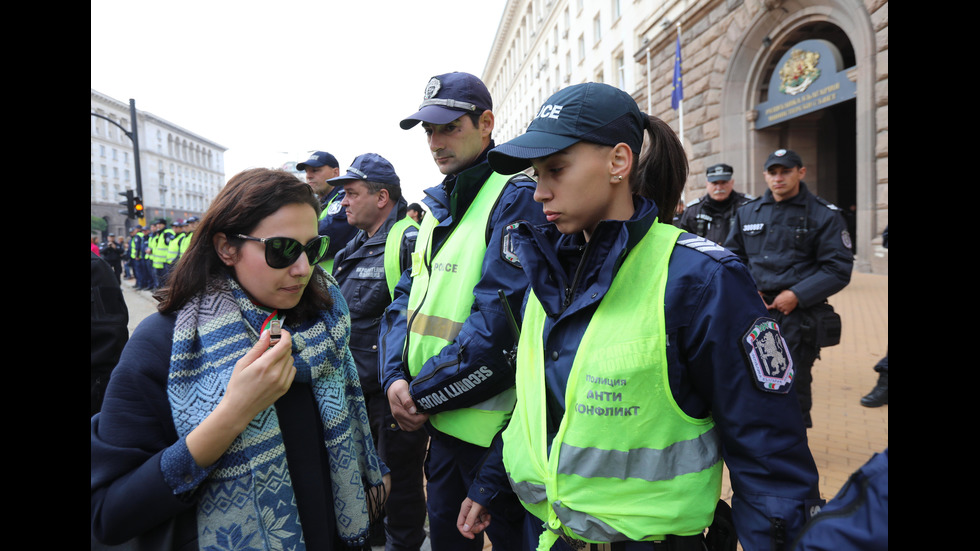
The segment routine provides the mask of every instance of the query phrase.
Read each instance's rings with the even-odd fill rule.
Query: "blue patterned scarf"
[[[369,515],[364,485],[375,487],[382,483],[383,466],[373,445],[362,391],[348,343],[350,335],[350,313],[334,279],[321,270],[316,270],[310,283],[329,288],[335,308],[321,313],[320,318],[289,328],[296,371],[295,381],[311,384],[324,427],[323,442],[328,450],[337,532],[350,547],[363,546],[368,539]],[[257,416],[235,440],[199,488],[197,516],[199,549],[305,550],[305,546],[275,406],[271,406]],[[183,438],[213,411],[222,398],[236,362],[258,341],[260,327],[267,314],[258,308],[231,277],[216,282],[179,309],[174,332],[168,393],[177,433]]]

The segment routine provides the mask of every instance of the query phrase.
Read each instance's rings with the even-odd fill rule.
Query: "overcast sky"
[[[429,77],[458,70],[481,76],[507,0],[453,0],[449,2],[421,2],[414,0],[170,0],[161,3],[142,0],[91,0],[91,87],[126,104],[133,98],[137,107],[228,148],[224,155],[226,180],[245,168],[281,166],[286,161],[305,161],[310,150],[324,150],[336,155],[342,172],[359,153],[375,152],[390,160],[399,175],[407,201],[420,201],[424,190],[443,179],[429,154],[421,126],[405,131],[397,123],[417,110]]]

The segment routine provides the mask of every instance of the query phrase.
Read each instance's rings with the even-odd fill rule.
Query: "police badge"
[[[441,83],[438,78],[432,77],[426,86],[423,99],[427,100],[435,97],[441,87]]]
[[[765,318],[758,318],[750,329],[740,340],[757,387],[768,392],[783,394],[788,393],[795,373],[791,357],[788,352],[788,346],[779,331],[778,326],[774,320]]]

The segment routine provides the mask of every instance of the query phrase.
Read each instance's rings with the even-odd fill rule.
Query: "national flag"
[[[676,44],[675,59],[673,77],[673,84],[671,98],[671,108],[677,110],[683,98],[682,70],[681,69],[681,48],[680,37],[678,33]]]

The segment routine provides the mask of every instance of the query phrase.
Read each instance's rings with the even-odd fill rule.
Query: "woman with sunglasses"
[[[458,528],[468,538],[485,528],[484,496],[512,490],[531,514],[525,527],[527,547],[541,551],[581,549],[704,551],[703,531],[710,525],[709,540],[732,531],[726,504],[719,501],[724,461],[732,474],[734,526],[745,550],[783,549],[819,501],[818,478],[791,383],[793,371],[782,340],[757,293],[752,278],[736,256],[715,244],[669,225],[689,169],[685,153],[673,130],[659,119],[644,115],[629,94],[605,84],[587,83],[564,88],[548,99],[522,135],[491,150],[487,159],[496,172],[509,173],[532,168],[537,181],[534,195],[550,223],[539,225],[517,222],[509,227],[515,252],[530,283],[517,352],[517,401],[512,418],[497,439],[460,512]],[[711,549],[735,549],[734,539],[712,544]],[[645,154],[640,156],[645,134],[649,138]]]
[[[92,538],[110,545],[134,539],[155,549],[366,549],[369,525],[381,508],[390,478],[372,443],[362,392],[348,344],[350,328],[349,310],[334,279],[317,266],[327,247],[317,232],[318,203],[309,186],[283,170],[251,169],[235,175],[219,193],[201,220],[195,238],[158,294],[158,312],[143,320],[130,338],[108,385],[102,411],[91,419]]]

